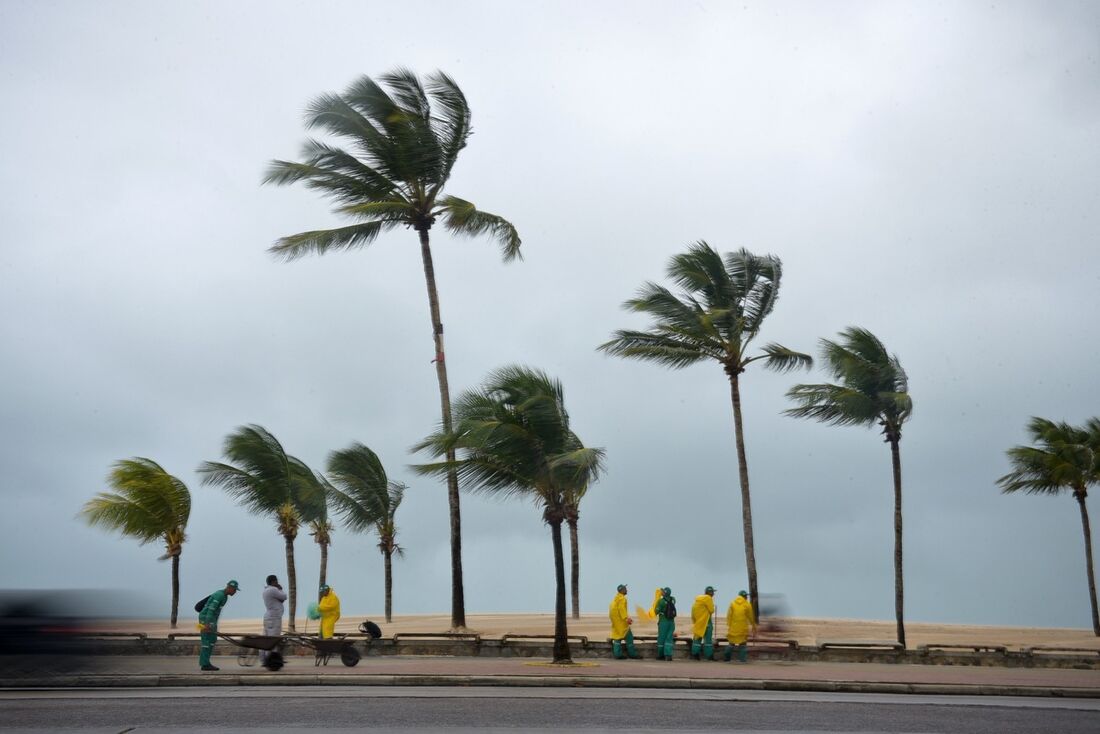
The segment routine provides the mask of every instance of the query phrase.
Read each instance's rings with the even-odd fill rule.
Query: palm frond
[[[191,507],[190,493],[183,482],[167,472],[153,460],[142,457],[115,462],[107,480],[114,492],[101,492],[83,506],[80,514],[90,525],[118,531],[124,536],[133,537],[144,543],[160,540],[173,547],[183,543]]]
[[[766,368],[781,373],[789,372],[796,369],[813,368],[813,358],[809,355],[795,351],[775,343],[770,343],[763,347],[764,354],[745,360],[745,364],[762,359]]]
[[[879,417],[879,407],[872,397],[860,391],[839,385],[829,384],[799,384],[788,390],[787,396],[799,405],[783,411],[785,415],[797,418],[808,418],[832,425],[874,425]]]
[[[515,226],[502,217],[479,210],[472,203],[454,196],[446,196],[439,200],[438,214],[442,216],[445,228],[452,233],[467,236],[475,236],[488,233],[500,244],[504,262],[523,258],[520,251],[521,241]]]
[[[333,229],[308,231],[280,238],[268,251],[285,260],[292,260],[311,253],[322,255],[331,250],[345,250],[368,245],[381,233],[399,224],[401,220],[385,219]]]

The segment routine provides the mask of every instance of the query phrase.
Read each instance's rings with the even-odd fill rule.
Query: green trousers
[[[725,662],[730,662],[735,648],[737,651],[738,661],[743,663],[748,661],[748,652],[747,643],[729,643],[725,649],[724,658]]]
[[[674,650],[674,640],[675,624],[674,620],[659,616],[658,619],[657,653],[658,659],[663,658],[670,660],[672,659]]]
[[[204,631],[200,633],[200,648],[199,661],[200,667],[211,665],[211,657],[214,646],[217,640],[217,633],[215,628],[209,631]]]
[[[703,638],[699,638],[693,637],[692,644],[692,655],[696,656],[702,653],[702,658],[708,660],[713,659],[714,652],[713,637],[713,619],[708,621],[704,636]]]
[[[631,630],[628,629],[625,636],[622,640],[612,640],[612,648],[613,658],[620,659],[624,658],[623,651],[624,642],[626,649],[626,653],[629,658],[635,659],[640,657],[638,654],[634,644],[634,638]]]

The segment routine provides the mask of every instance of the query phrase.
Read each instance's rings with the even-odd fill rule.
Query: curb
[[[1100,688],[966,684],[871,682],[811,680],[664,678],[588,676],[522,676],[407,674],[362,675],[358,674],[336,675],[309,674],[257,675],[184,673],[152,675],[77,675],[11,679],[0,679],[0,690],[87,688],[120,688],[235,686],[354,686],[515,687],[634,688],[712,690],[757,690],[807,692],[1026,697],[1100,699]]]

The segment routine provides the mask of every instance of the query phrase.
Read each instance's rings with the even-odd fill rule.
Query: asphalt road
[[[559,731],[625,730],[660,733],[723,730],[773,732],[964,732],[999,734],[1042,732],[1100,732],[1100,701],[1090,699],[1016,698],[727,691],[617,690],[331,687],[300,688],[221,688],[0,691],[0,730],[7,732],[179,732],[200,730],[281,732],[323,730],[328,734],[367,729],[418,731],[513,731],[532,728]]]

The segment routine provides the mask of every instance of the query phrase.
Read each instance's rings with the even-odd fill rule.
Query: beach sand
[[[907,643],[910,649],[925,644],[1002,645],[1010,649],[1046,646],[1081,648],[1100,650],[1100,639],[1087,629],[990,626],[914,622],[906,622]],[[807,646],[838,640],[888,641],[895,639],[895,623],[891,621],[873,621],[849,619],[775,618],[766,621],[779,628],[765,633],[769,639],[791,639]],[[554,618],[552,614],[479,614],[467,614],[468,630],[490,638],[498,638],[505,634],[553,635]],[[392,623],[385,623],[383,615],[352,614],[344,615],[337,625],[337,632],[355,632],[362,621],[369,618],[379,625],[386,637],[398,633],[446,633],[450,627],[450,614],[395,615]],[[155,637],[163,637],[173,631],[165,620],[100,620],[95,628],[105,631],[143,632]],[[568,619],[569,635],[581,635],[593,640],[605,640],[610,630],[607,614],[583,614],[579,620]],[[259,619],[222,619],[219,625],[220,632],[260,634],[263,625]],[[656,622],[635,616],[633,631],[637,636],[656,636]],[[678,636],[690,636],[690,617],[684,609],[677,621]],[[196,632],[196,620],[194,614],[180,619],[176,632]],[[318,623],[298,617],[297,632],[316,632]],[[717,621],[716,639],[725,637],[725,619],[720,610]]]

